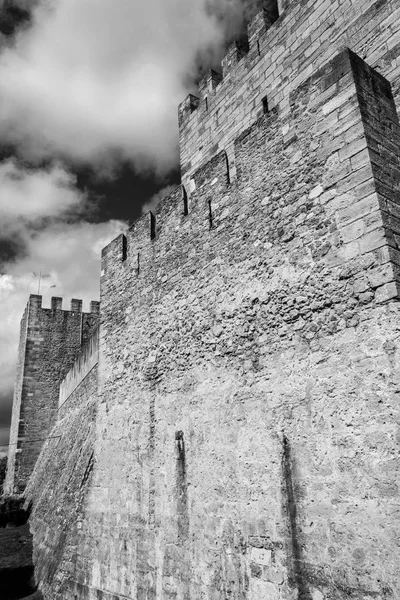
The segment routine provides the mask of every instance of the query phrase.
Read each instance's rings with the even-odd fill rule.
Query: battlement
[[[83,301],[79,299],[71,299],[69,309],[63,309],[63,298],[59,297],[51,297],[51,304],[49,308],[43,307],[43,299],[42,295],[31,294],[29,298],[28,307],[45,310],[57,311],[62,310],[66,312],[82,313]],[[89,307],[89,313],[98,314],[100,309],[100,301],[91,301]]]
[[[247,29],[247,34],[232,42],[221,62],[221,73],[212,69],[205,73],[198,85],[199,97],[191,94],[181,103],[178,109],[180,126],[183,126],[192,112],[203,104],[208,112],[209,107],[208,103],[209,96],[214,94],[220,84],[238,65],[250,52],[256,49],[259,55],[260,49],[260,44],[259,39],[279,18],[279,12],[278,2],[271,0],[260,0],[250,5],[253,9],[252,13],[255,13],[248,24]]]
[[[247,26],[247,34],[232,42],[221,62],[221,72],[210,69],[199,82],[198,86],[199,94],[199,98],[191,94],[181,103],[178,109],[180,125],[184,125],[186,118],[204,102],[207,111],[208,109],[208,97],[214,93],[223,80],[237,67],[238,63],[248,55],[250,51],[256,48],[258,53],[260,52],[259,39],[264,33],[269,30],[272,26],[279,18],[280,11],[279,4],[281,4],[281,10],[283,10],[282,4],[275,0],[257,0],[250,4],[251,12],[250,14],[251,18]]]
[[[253,214],[262,220],[263,205],[255,204],[248,190],[262,183],[249,172],[249,163],[256,172],[256,163],[264,161],[266,166],[265,192],[268,199],[276,185],[280,190],[282,214],[289,215],[294,202],[304,203],[311,214],[313,203],[327,197],[325,210],[330,212],[332,221],[324,242],[320,232],[307,230],[308,245],[314,261],[336,268],[367,256],[371,259],[370,274],[380,291],[374,296],[379,303],[398,296],[400,257],[397,246],[397,236],[400,231],[393,193],[384,188],[384,181],[395,177],[400,150],[392,145],[392,140],[399,128],[395,105],[389,81],[347,49],[316,71],[292,92],[288,100],[288,111],[285,115],[275,107],[267,111],[233,140],[231,156],[236,166],[237,177],[232,180],[230,159],[223,149],[191,173],[189,191],[181,185],[160,202],[154,211],[143,216],[104,249],[102,260],[102,298],[107,306],[110,293],[116,292],[115,281],[119,281],[121,303],[128,282],[137,302],[145,304],[157,297],[161,289],[172,287],[179,269],[193,273],[199,270],[207,259],[203,251],[252,236],[252,229],[243,216],[252,206]],[[313,168],[305,183],[293,182],[294,189],[281,189],[281,168],[289,159],[297,167],[302,160],[304,174]],[[303,244],[298,218],[289,218],[283,229],[278,226],[279,211],[268,216],[268,223],[277,222],[276,229],[296,245]],[[375,153],[378,146],[387,149],[385,170]],[[306,119],[314,138],[309,140],[304,133]],[[327,250],[320,257],[315,249],[325,242]],[[336,207],[349,203],[343,217]],[[364,203],[374,216],[365,220]],[[341,123],[336,132],[329,130],[337,119]],[[270,243],[263,233],[258,241],[261,245]],[[225,239],[228,230],[232,230],[232,237]],[[281,166],[275,171],[275,161]],[[304,112],[314,116],[305,118]]]
[[[275,10],[271,10],[272,3],[254,3],[259,10],[251,19],[248,25],[246,38],[232,43],[222,61],[221,72],[211,71],[205,74],[199,85],[198,96],[191,94],[180,104],[179,111],[180,146],[182,182],[187,188],[194,172],[215,154],[222,150],[227,153],[232,179],[237,174],[233,146],[238,135],[269,110],[276,108],[283,117],[288,115],[288,105],[290,94],[314,72],[332,59],[334,55],[352,40],[351,50],[363,55],[372,67],[379,63],[384,75],[390,79],[390,73],[397,68],[393,55],[381,38],[371,39],[371,22],[392,22],[390,2],[367,2],[363,13],[358,9],[349,7],[347,3],[329,2],[325,0],[310,1],[306,2],[275,3]],[[382,28],[382,36],[390,37],[390,27]],[[369,45],[368,56],[364,54],[366,39]]]
[[[217,105],[219,112],[224,109],[220,105],[221,97],[228,96],[226,109],[229,114],[237,99],[231,95],[231,88],[228,92],[225,88],[230,79],[236,79],[235,75],[239,67],[243,70],[253,66],[261,52],[261,43],[264,36],[275,23],[276,28],[282,20],[279,13],[284,10],[283,6],[279,7],[278,2],[265,0],[256,2],[251,5],[253,9],[250,21],[247,27],[247,34],[231,44],[221,62],[221,73],[212,69],[203,76],[198,85],[199,97],[191,94],[182,102],[178,109],[180,129],[182,133],[180,140],[181,145],[182,169],[182,175],[186,173],[185,158],[186,160],[185,147],[186,138],[190,137],[191,129],[187,132],[187,128],[191,121],[191,115],[196,111],[196,117],[201,121],[196,121],[199,128],[206,122]],[[189,171],[194,166],[190,159]],[[213,132],[214,143],[216,137]],[[196,162],[197,167],[201,159]],[[207,158],[207,153],[203,158]]]

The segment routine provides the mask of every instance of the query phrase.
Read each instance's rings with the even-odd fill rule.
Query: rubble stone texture
[[[53,435],[62,436],[56,446],[51,439],[45,444],[26,491],[26,500],[33,503],[31,522],[37,579],[45,600],[397,600],[400,596],[399,450],[400,338],[399,278],[400,156],[400,0],[290,0],[279,5],[280,17],[273,22],[270,11],[260,10],[249,25],[249,43],[233,43],[223,61],[223,77],[211,71],[199,85],[200,98],[190,96],[179,108],[182,186],[103,250],[98,363],[85,366],[83,357],[67,380],[74,382],[70,397],[65,392]]]

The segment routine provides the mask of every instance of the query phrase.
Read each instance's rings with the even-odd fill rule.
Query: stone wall
[[[290,94],[304,81],[330,60],[344,47],[350,48],[392,82],[398,109],[400,105],[400,72],[399,55],[400,5],[398,0],[316,0],[312,1],[290,0],[280,5],[280,17],[274,23],[261,11],[248,27],[249,51],[243,51],[243,44],[233,43],[222,63],[222,75],[208,72],[199,86],[199,98],[190,95],[180,106],[180,147],[183,184],[190,190],[191,174],[220,150],[225,150],[228,154],[231,172],[234,177],[236,167],[233,143],[237,136],[263,114],[263,99],[267,98],[269,109],[277,108],[282,115],[288,114]]]
[[[77,548],[81,538],[82,519],[84,514],[85,500],[94,464],[94,454],[95,424],[97,393],[97,366],[96,364],[70,395],[59,411],[57,422],[42,450],[25,493],[26,505],[32,504],[32,513],[30,519],[30,527],[34,541],[34,552],[35,576],[45,597],[52,600],[65,597],[76,567],[85,568],[78,560]]]
[[[236,138],[234,146],[237,177],[231,181],[225,152],[220,153],[193,174],[195,184],[186,215],[180,188],[160,203],[155,215],[145,217],[104,249],[102,262],[99,385],[93,477],[79,520],[81,529],[70,528],[74,555],[67,568],[54,561],[54,575],[48,580],[48,557],[55,553],[52,537],[57,529],[51,506],[63,507],[62,497],[42,498],[32,520],[40,581],[46,600],[209,599],[259,600],[392,599],[399,597],[398,448],[399,341],[400,329],[397,277],[396,167],[398,122],[389,83],[351,52],[344,51],[290,94],[288,115],[273,109]],[[34,477],[32,497],[45,485],[52,488],[65,453],[39,461],[44,480]],[[381,166],[375,152],[376,144],[387,159]],[[73,496],[78,482],[67,486]]]
[[[52,298],[52,305],[50,309],[42,308],[42,296],[31,295],[21,325],[21,334],[15,391],[13,405],[7,471],[4,488],[5,494],[22,493],[31,474],[44,442],[56,421],[59,397],[59,384],[71,367],[82,345],[98,322],[98,302],[91,303],[91,313],[82,313],[82,300],[72,300],[70,311],[62,310],[62,298]]]
[[[72,367],[60,384],[59,393],[59,415],[61,407],[65,404],[76,389],[98,364],[98,357],[99,349],[98,345],[99,341],[99,337],[98,326],[92,332],[92,334],[89,339],[85,342],[76,358]],[[63,407],[63,412],[69,408]]]
[[[186,101],[180,113],[183,190],[179,188],[103,250],[97,405],[94,400],[96,368],[78,386],[61,409],[54,436],[61,435],[59,446],[45,446],[26,494],[34,508],[31,520],[38,580],[46,600],[260,600],[369,600],[394,600],[399,597],[399,423],[397,407],[400,390],[399,225],[399,126],[395,105],[399,97],[399,1],[359,2],[291,1],[280,5],[281,17],[265,32],[264,12],[249,24],[250,52],[238,62],[238,47],[233,45],[224,61],[224,80],[215,89],[216,75],[201,84],[203,102]],[[268,96],[266,115],[261,102]],[[357,51],[340,50],[344,44]]]
[[[0,594],[1,600],[43,600],[41,593],[37,590],[34,578],[34,570],[32,552],[32,536],[30,532],[28,523],[29,511],[23,510],[23,498],[8,498],[0,500]]]

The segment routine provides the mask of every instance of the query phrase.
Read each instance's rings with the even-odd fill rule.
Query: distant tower
[[[52,298],[50,310],[42,308],[42,295],[31,295],[21,322],[18,362],[13,404],[7,471],[4,489],[6,494],[23,493],[45,440],[56,420],[59,394],[59,384],[71,367],[75,358],[83,343],[90,337],[90,333],[98,323],[99,302],[91,302],[91,313],[82,313],[82,300],[71,300],[71,311],[62,310],[62,298]]]

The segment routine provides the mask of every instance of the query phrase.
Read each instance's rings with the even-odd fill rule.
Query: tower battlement
[[[21,324],[17,372],[13,403],[9,450],[5,488],[6,493],[22,493],[31,474],[44,442],[56,419],[59,395],[59,384],[71,367],[81,347],[90,337],[99,320],[99,302],[90,302],[90,312],[82,312],[82,300],[72,298],[69,310],[62,310],[62,298],[52,296],[50,309],[42,307],[42,295],[31,295],[24,313]]]
[[[397,69],[393,53],[387,44],[391,34],[390,26],[393,20],[389,2],[369,2],[362,14],[354,2],[349,8],[348,3],[330,2],[323,0],[300,2],[294,0],[279,6],[279,18],[272,20],[264,9],[259,10],[249,23],[247,30],[247,43],[233,42],[222,60],[221,74],[213,71],[207,73],[199,84],[198,97],[192,93],[180,104],[179,113],[180,148],[182,182],[188,189],[192,173],[221,149],[227,152],[232,177],[235,177],[236,167],[233,148],[236,137],[267,111],[276,108],[279,112],[283,122],[288,115],[290,94],[313,73],[326,64],[344,47],[348,47],[356,53],[365,57],[371,67],[377,67],[391,81],[390,75]],[[382,36],[373,40],[371,22],[382,24]],[[368,43],[367,55],[365,49]]]
[[[45,310],[52,310],[50,311],[62,310],[65,312],[69,312],[82,313],[83,303],[82,299],[77,299],[73,298],[70,302],[70,307],[67,309],[63,308],[63,297],[51,297],[51,303],[49,308],[43,307],[43,299],[42,295],[31,294],[30,297],[28,306],[39,308]],[[100,301],[91,301],[88,313],[98,313],[100,309]]]
[[[282,239],[288,238],[287,251],[300,247],[311,255],[310,267],[316,268],[319,263],[339,274],[339,269],[356,262],[360,279],[365,278],[366,263],[371,284],[364,289],[372,294],[368,298],[379,302],[398,297],[400,282],[400,257],[397,239],[400,232],[396,195],[390,183],[397,179],[400,149],[392,143],[399,135],[399,123],[390,83],[350,50],[344,50],[315,72],[292,91],[288,99],[288,111],[284,116],[276,106],[265,113],[233,140],[232,153],[236,167],[236,176],[232,180],[231,163],[225,150],[221,150],[191,174],[189,194],[182,185],[161,201],[154,211],[144,215],[103,250],[102,270],[103,306],[106,311],[110,290],[115,290],[115,280],[121,283],[121,300],[128,278],[142,302],[153,301],[167,280],[175,281],[171,268],[196,272],[206,258],[200,253],[213,246],[224,247],[227,232],[231,231],[230,243],[241,238],[252,240],[255,229],[242,216],[252,207],[253,214],[281,231]],[[307,214],[321,213],[321,222],[303,238],[298,214],[292,215],[293,203]],[[275,235],[272,239],[265,229],[255,242],[278,250],[282,243]],[[248,192],[259,184],[265,186],[266,200],[259,205]],[[265,182],[250,175],[259,160],[266,163]],[[268,210],[275,196],[280,199],[281,212]],[[300,164],[303,175],[299,181],[292,180],[290,174],[298,171]],[[377,153],[378,148],[386,150],[385,168]],[[264,132],[261,139],[254,138],[254,131]],[[284,183],[281,168],[288,172]],[[276,169],[276,161],[280,161],[281,169]],[[193,254],[192,248],[202,248]]]

